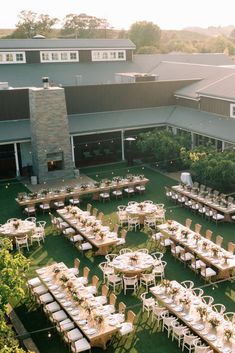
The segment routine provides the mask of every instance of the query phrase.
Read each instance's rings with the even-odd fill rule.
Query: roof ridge
[[[197,91],[195,92],[197,93],[211,86],[215,85],[220,82],[230,77],[235,75],[235,73],[231,73],[233,74],[226,75],[226,76],[215,81],[214,82],[207,85],[202,88],[201,88]]]

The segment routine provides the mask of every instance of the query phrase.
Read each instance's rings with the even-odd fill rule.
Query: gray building
[[[0,40],[0,112],[0,178],[31,175],[37,176],[40,183],[53,178],[70,178],[73,174],[73,169],[81,166],[126,159],[125,138],[158,127],[168,127],[176,131],[185,131],[192,136],[192,145],[197,145],[209,138],[219,149],[232,148],[235,144],[235,98],[233,91],[235,80],[235,70],[231,65],[230,59],[222,54],[178,54],[133,56],[134,44],[128,40],[57,40],[35,39],[33,40]],[[48,77],[48,82],[42,83],[42,77]]]

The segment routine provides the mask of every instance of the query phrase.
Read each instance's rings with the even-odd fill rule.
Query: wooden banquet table
[[[72,207],[73,212],[76,211],[76,213],[71,213],[65,208],[56,210],[61,218],[80,234],[85,239],[91,244],[98,249],[95,255],[104,255],[108,254],[111,246],[115,245],[118,241],[117,234],[110,231],[109,227],[101,225],[101,221],[96,220],[95,216],[90,216],[88,212],[84,211],[77,207]],[[94,228],[99,229],[103,234],[104,232],[104,237],[102,238],[94,230]],[[88,222],[85,224],[81,223],[82,218]],[[91,225],[92,221],[94,224],[94,226]],[[80,217],[80,219],[77,218]]]
[[[205,197],[200,196],[195,193],[191,192],[193,191],[188,191],[184,189],[183,188],[181,185],[174,185],[176,186],[172,186],[171,189],[178,193],[194,200],[217,211],[222,214],[223,214],[225,218],[224,219],[225,221],[230,222],[232,221],[231,216],[231,215],[235,214],[235,204],[232,204],[227,207],[219,205],[220,204],[211,201]]]
[[[233,337],[229,342],[224,336],[224,330],[227,329],[235,330],[232,322],[225,320],[223,314],[217,313],[211,309],[211,306],[203,303],[201,298],[195,295],[176,281],[174,280],[170,282],[171,288],[177,288],[178,292],[173,298],[169,291],[161,285],[149,288],[151,292],[155,297],[161,303],[172,313],[178,318],[212,348],[214,352],[223,353],[233,353],[235,349],[235,338],[233,333]],[[209,323],[210,318],[218,318],[220,323],[216,330],[213,329]],[[200,306],[205,308],[208,316],[208,318],[201,319],[197,309]],[[182,303],[180,298],[186,298],[190,301],[187,306]]]
[[[151,255],[143,253],[136,251],[118,255],[110,264],[116,271],[121,272],[127,276],[142,275],[140,274],[152,268],[153,265],[155,260],[154,259]]]
[[[119,324],[124,321],[124,316],[120,314],[116,314],[116,319],[110,314],[109,316],[106,309],[96,301],[96,296],[89,291],[89,286],[84,285],[80,278],[71,273],[69,269],[65,264],[61,262],[37,270],[36,272],[40,279],[57,302],[79,329],[87,338],[89,340],[92,347],[100,347],[106,350],[106,344],[119,329]],[[103,323],[99,326],[95,321],[95,315],[103,315]],[[78,297],[83,298],[83,304],[79,304],[74,298],[74,293],[77,293]],[[66,283],[61,281],[62,275],[68,279]],[[67,283],[71,286],[72,286],[73,292],[69,291]],[[85,305],[90,307],[90,313],[87,312]]]
[[[26,220],[16,219],[18,220],[12,220],[0,226],[0,236],[8,237],[14,241],[15,241],[15,237],[21,236],[28,235],[36,228],[36,224],[33,222]]]
[[[232,273],[235,266],[235,255],[227,251],[213,242],[198,234],[181,224],[176,221],[171,221],[171,224],[165,223],[157,227],[165,237],[168,237],[176,243],[180,245],[185,248],[208,265],[212,266],[216,268],[217,274],[217,279],[229,278]],[[213,249],[217,249],[218,252],[216,256],[213,255]],[[187,237],[181,232],[188,231]],[[176,230],[172,231],[172,227]]]
[[[79,187],[75,187],[72,192],[66,192],[66,190],[61,190],[61,192],[56,194],[55,192],[50,192],[46,195],[42,195],[38,194],[36,198],[31,198],[27,197],[21,200],[17,198],[15,199],[17,203],[21,206],[32,205],[43,203],[49,203],[69,197],[78,197],[84,195],[90,194],[97,195],[105,190],[110,191],[118,188],[133,187],[140,185],[144,185],[148,183],[149,179],[145,178],[134,177],[132,181],[130,181],[127,179],[123,179],[119,182],[113,181],[110,185],[101,184],[100,187],[95,187],[95,184],[87,185],[86,189]]]

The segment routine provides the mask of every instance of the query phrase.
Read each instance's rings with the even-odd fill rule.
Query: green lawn
[[[110,178],[114,175],[125,175],[128,171],[134,174],[144,174],[150,181],[147,185],[147,189],[145,195],[137,195],[131,198],[138,201],[150,199],[158,203],[164,203],[167,210],[167,218],[183,222],[189,217],[193,220],[193,224],[202,223],[202,235],[209,227],[213,232],[213,240],[218,233],[224,237],[224,247],[230,241],[234,241],[235,224],[218,224],[210,223],[187,209],[181,208],[165,198],[164,185],[174,185],[175,181],[148,168],[136,167],[128,168],[123,164],[117,164],[94,168],[85,168],[81,172],[97,180],[106,177]],[[148,320],[146,314],[142,315],[141,310],[141,303],[138,297],[145,290],[141,288],[137,296],[128,293],[125,297],[121,292],[118,296],[118,301],[124,301],[128,307],[137,313],[136,334],[128,338],[122,345],[112,344],[107,348],[107,352],[113,352],[117,353],[124,352],[170,352],[174,353],[182,351],[177,347],[176,342],[172,342],[165,333],[159,332],[158,328]],[[54,261],[62,261],[68,266],[72,266],[75,257],[79,257],[81,261],[81,267],[88,266],[91,270],[91,275],[98,274],[102,278],[97,265],[105,259],[101,256],[93,257],[90,252],[84,256],[65,239],[60,235],[55,234],[50,226],[48,216],[38,215],[38,219],[44,219],[48,221],[46,241],[44,247],[33,246],[29,252],[25,251],[24,254],[31,259],[30,277],[35,275],[35,270]],[[37,308],[27,299],[24,303],[20,303],[16,309],[25,326],[38,346],[41,353],[65,353],[70,351],[53,329],[40,308]],[[15,182],[10,184],[0,183],[1,208],[0,213],[0,223],[4,223],[10,217],[23,217],[21,210],[14,200],[18,192],[26,190],[22,184]],[[215,302],[223,303],[229,311],[234,311],[235,285],[229,281],[216,285],[206,286],[204,290],[205,294],[211,295],[215,298]],[[195,282],[195,286],[205,286],[204,282],[189,269],[184,267],[182,263],[176,260],[167,252],[163,259],[167,261],[166,276],[170,279],[182,280],[191,279]],[[121,200],[113,200],[104,204],[96,200],[92,204],[105,214],[105,222],[115,224],[116,220],[116,209],[118,204],[127,204],[128,198]],[[142,231],[138,232],[127,232],[127,246],[132,248],[145,247],[154,250],[147,234]],[[80,206],[85,209],[89,199],[84,199]],[[101,352],[99,348],[92,348],[92,352]],[[42,332],[33,332],[38,330]],[[49,332],[51,336],[47,337]]]

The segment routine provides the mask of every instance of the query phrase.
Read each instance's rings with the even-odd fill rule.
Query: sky
[[[235,0],[145,0],[143,1],[137,0],[67,0],[7,0],[2,4],[0,14],[0,28],[14,28],[19,19],[17,17],[22,10],[32,11],[38,14],[47,14],[51,17],[56,17],[62,21],[65,16],[70,13],[77,14],[84,13],[101,18],[105,18],[114,28],[121,29],[121,28],[128,29],[134,22],[143,20],[150,21],[156,24],[162,29],[181,29],[187,27],[198,26],[202,27],[235,25]]]

